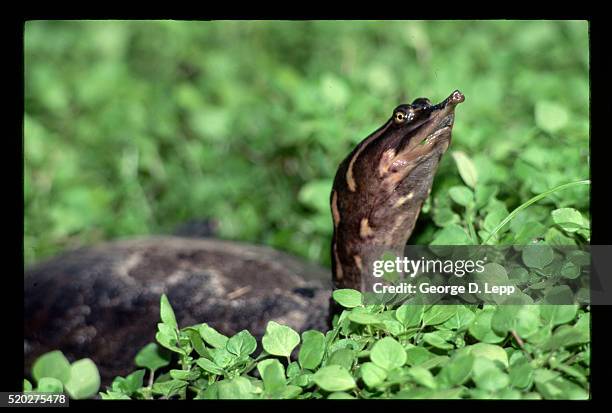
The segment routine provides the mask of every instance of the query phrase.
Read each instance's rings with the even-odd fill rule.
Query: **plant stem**
[[[150,372],[148,384],[148,388],[152,388],[153,383],[154,379],[154,374],[155,370],[151,369],[150,368]]]
[[[257,362],[261,360],[263,358],[269,355],[269,354],[263,352],[253,360],[246,368],[244,372],[245,373],[249,373],[252,369],[256,367]]]
[[[526,350],[524,346],[524,342],[515,330],[511,330],[511,334],[514,338],[521,349],[526,356],[529,361],[532,361],[531,355]]]
[[[483,242],[482,244],[485,244],[495,235],[510,221],[520,212],[541,199],[557,191],[565,189],[573,186],[580,185],[589,185],[591,180],[582,180],[563,184],[551,189],[533,197],[515,209],[501,222],[497,225],[489,235]]]

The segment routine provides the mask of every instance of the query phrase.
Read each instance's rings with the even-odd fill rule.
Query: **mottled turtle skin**
[[[69,252],[26,270],[24,285],[24,339],[25,373],[29,372],[34,359],[47,351],[61,349],[71,362],[84,357],[90,357],[100,369],[103,384],[108,384],[115,376],[128,374],[135,369],[133,358],[140,348],[153,341],[159,319],[160,294],[166,293],[175,311],[179,325],[184,326],[205,322],[229,336],[246,328],[259,339],[263,336],[267,322],[273,320],[301,331],[326,328],[330,295],[332,290],[329,270],[266,247],[212,239],[200,239],[171,236],[160,236],[112,242]]]

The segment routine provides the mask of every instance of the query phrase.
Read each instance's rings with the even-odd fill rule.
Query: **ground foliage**
[[[587,244],[590,240],[588,179],[589,145],[588,38],[586,22],[521,21],[457,22],[32,22],[26,23],[25,49],[26,95],[24,135],[25,161],[25,256],[28,264],[68,248],[128,235],[165,232],[190,219],[216,219],[220,237],[264,243],[329,266],[329,245],[332,227],[328,201],[335,167],[354,145],[383,123],[397,104],[423,95],[439,101],[457,88],[467,96],[458,110],[452,145],[442,163],[410,243],[419,244],[506,244],[558,246]],[[180,328],[164,295],[157,341],[141,350],[134,363],[141,368],[100,393],[101,398],[457,398],[588,398],[590,353],[589,306],[405,306],[363,305],[359,292],[340,290],[334,296],[346,308],[331,331],[299,333],[271,321],[260,347],[247,330],[226,338],[204,323]],[[97,370],[87,358],[70,364],[58,350],[40,359],[24,389],[64,389],[74,398],[92,397],[99,389]],[[524,257],[525,272],[545,267],[540,253]]]
[[[470,398],[535,399],[585,399],[589,397],[590,348],[590,311],[575,305],[509,305],[499,306],[431,305],[403,305],[396,307],[381,305],[363,305],[360,291],[336,290],[333,298],[346,309],[335,319],[333,328],[326,333],[310,329],[300,335],[289,327],[269,321],[259,352],[256,340],[246,329],[231,337],[224,336],[205,323],[180,328],[166,295],[162,296],[156,342],[146,346],[134,357],[137,370],[125,377],[118,377],[99,396],[103,399],[242,399],[401,398],[435,399]],[[92,362],[86,359],[70,365],[60,351],[43,355],[34,365],[33,376],[37,382],[36,391],[63,391],[62,382],[72,398],[92,397],[99,387],[99,376]],[[24,389],[29,392],[33,387],[29,380],[24,380]],[[87,369],[74,369],[85,362]]]
[[[328,202],[334,170],[351,148],[386,120],[396,105],[422,95],[440,101],[456,88],[466,94],[466,102],[458,108],[451,149],[444,158],[411,243],[427,244],[435,240],[479,243],[515,206],[558,185],[588,178],[588,35],[586,22],[525,21],[385,22],[125,22],[117,21],[57,22],[33,21],[25,25],[25,256],[28,264],[71,247],[129,235],[168,232],[191,218],[218,220],[220,237],[266,244],[328,265],[332,225]],[[526,209],[499,233],[500,241],[523,243],[540,236],[570,242],[552,219],[553,210],[572,207],[588,219],[588,186],[559,191]]]

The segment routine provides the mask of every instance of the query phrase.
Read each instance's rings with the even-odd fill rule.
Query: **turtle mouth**
[[[443,142],[450,143],[452,129],[455,117],[454,113],[455,107],[465,99],[463,94],[458,91],[454,91],[450,96],[438,104],[424,108],[428,116],[416,128],[412,130],[410,136],[406,136],[405,140],[402,144],[407,145],[408,150],[420,149],[421,151],[427,149],[433,150],[438,144]]]
[[[450,139],[454,120],[454,114],[452,113],[443,118],[437,125],[434,131],[430,133],[423,138],[420,143],[422,145],[431,145],[436,143],[441,140]]]

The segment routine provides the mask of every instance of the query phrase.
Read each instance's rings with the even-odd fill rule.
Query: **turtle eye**
[[[407,113],[403,111],[396,111],[394,114],[394,122],[397,124],[401,124],[412,119],[414,115],[411,111]]]

